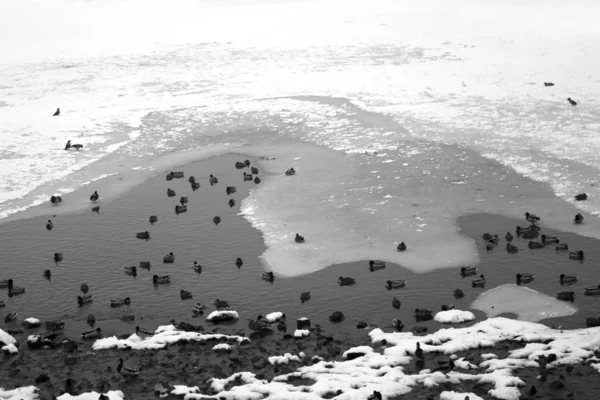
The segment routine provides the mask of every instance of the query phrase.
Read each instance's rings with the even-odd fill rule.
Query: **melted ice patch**
[[[563,301],[561,301],[529,288],[510,284],[505,284],[480,294],[475,301],[471,304],[471,308],[480,310],[486,313],[490,318],[505,313],[512,313],[516,314],[518,319],[535,322],[549,318],[553,318],[571,315],[578,311],[576,308]]]

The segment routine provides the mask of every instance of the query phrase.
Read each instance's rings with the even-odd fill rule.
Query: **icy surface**
[[[434,320],[440,323],[449,324],[455,324],[470,321],[476,318],[473,313],[468,311],[454,310],[450,310],[448,311],[443,311],[439,312],[434,316]]]

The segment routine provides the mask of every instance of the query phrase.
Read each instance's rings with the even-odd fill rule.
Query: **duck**
[[[461,269],[460,274],[464,277],[473,275],[477,274],[478,267],[461,267]]]
[[[544,86],[549,87],[554,86],[554,83],[550,82],[544,82]]]
[[[534,277],[534,275],[530,273],[519,273],[517,274],[516,275],[516,281],[517,285],[521,285],[523,283],[527,283],[533,281]]]
[[[528,212],[526,212],[525,215],[525,219],[532,224],[534,224],[540,221],[542,219],[536,215],[532,214],[531,214]]]
[[[93,202],[95,202],[99,199],[99,195],[97,191],[96,191],[90,196],[90,200]]]
[[[190,176],[188,180],[190,184],[191,183],[194,183],[196,180],[194,176]]]
[[[180,297],[182,300],[191,299],[193,297],[191,292],[181,289],[180,292]]]
[[[387,280],[386,283],[386,288],[389,290],[393,289],[402,288],[406,286],[407,281],[405,280]]]
[[[155,274],[154,276],[153,274],[153,284],[156,285],[162,284],[166,284],[170,283],[170,277],[169,275],[159,276]]]
[[[261,180],[257,175],[254,179],[254,183],[257,184],[258,184],[262,181]]]
[[[59,262],[63,260],[63,253],[54,253],[54,260],[55,262]]]
[[[518,252],[518,248],[517,246],[510,243],[507,243],[506,245],[506,249],[508,253],[516,253]]]
[[[555,248],[557,252],[558,251],[568,251],[568,244],[564,242],[561,242],[557,243]]]
[[[554,236],[552,236],[542,235],[541,238],[542,239],[542,243],[546,244],[553,243],[559,243],[559,241],[558,237]]]
[[[418,309],[418,308],[414,310],[414,315],[418,317],[431,317],[432,315],[432,311],[427,309]]]
[[[570,104],[570,105],[575,106],[577,105],[577,102],[572,99],[569,96],[567,99]]]
[[[171,252],[163,258],[163,263],[173,263],[175,258],[174,254]]]
[[[100,327],[97,328],[92,330],[85,331],[81,333],[81,337],[84,339],[96,339],[101,337],[102,336],[102,332]]]
[[[213,223],[216,225],[217,225],[221,222],[221,218],[219,216],[215,216],[213,219]]]
[[[394,318],[392,321],[392,325],[397,332],[401,332],[404,327],[404,325],[400,319]]]
[[[53,228],[53,224],[51,220],[48,220],[48,221],[46,225],[46,229],[48,230],[52,230]]]
[[[569,252],[569,259],[576,260],[583,260],[584,258],[584,252],[581,250],[577,251]]]
[[[77,297],[77,300],[80,307],[84,305],[84,304],[88,304],[92,302],[93,301],[93,297],[92,294],[85,294],[85,295]]]
[[[507,232],[505,236],[505,240],[509,242],[513,240],[513,235],[509,232]]]
[[[200,273],[202,272],[202,267],[201,265],[196,262],[198,261],[194,261],[194,262],[193,266],[192,266],[195,272]]]
[[[231,309],[227,301],[218,299],[217,298],[214,302],[215,307],[219,310],[224,310],[222,309],[228,310],[226,309]]]
[[[383,396],[382,396],[381,392],[374,390],[372,394],[367,397],[367,400],[383,400]]]
[[[399,301],[395,296],[392,301],[392,306],[396,309],[400,309],[401,305],[400,299]]]
[[[537,238],[538,235],[539,237],[539,231],[529,230],[527,231],[521,232],[520,236],[524,238],[525,239],[532,239]]]
[[[305,238],[297,233],[296,232],[295,241],[297,243],[303,243],[305,242]]]
[[[175,213],[178,214],[187,212],[187,206],[183,205],[176,205],[175,208]]]
[[[52,115],[55,116],[59,116],[60,114],[60,108],[57,108],[54,114]],[[70,145],[70,139],[67,144],[67,146],[71,146]],[[67,149],[69,147],[65,148]]]
[[[574,218],[574,222],[575,224],[579,224],[583,223],[584,217],[579,213],[577,213]]]
[[[168,187],[167,192],[168,197],[174,197],[176,196],[176,192],[173,190],[169,188]]]
[[[236,193],[237,190],[236,187],[232,186],[227,186],[226,189],[226,194],[228,195],[232,195],[230,194]]]
[[[598,287],[592,287],[583,289],[585,290],[585,291],[584,295],[589,296],[600,296],[600,285],[596,286]]]
[[[45,278],[49,280],[51,279],[51,270],[48,269],[43,272],[44,279]]]
[[[278,331],[285,332],[287,331],[287,326],[286,322],[282,320],[278,322],[277,327]]]
[[[199,302],[192,306],[192,310],[194,314],[198,314],[202,315],[204,312],[204,308],[206,307]]]
[[[304,303],[311,299],[311,292],[302,292],[300,296],[300,299],[302,303]]]
[[[14,283],[12,279],[9,279],[8,282],[8,288],[9,294],[8,292],[9,297],[14,297],[12,296],[19,295],[25,293],[25,289],[21,287],[18,287],[14,286]]]
[[[451,304],[445,304],[441,305],[441,311],[447,311],[454,310],[456,309],[455,305]]]
[[[137,267],[135,266],[125,266],[124,269],[126,274],[131,275],[135,277],[137,276]]]
[[[199,182],[194,182],[190,183],[190,185],[193,191],[194,191],[198,190],[201,186]]]
[[[113,307],[117,307],[125,305],[130,305],[130,298],[128,297],[124,298],[110,299],[110,306]]]
[[[568,276],[564,274],[560,274],[559,279],[561,285],[570,284],[577,282],[578,278],[577,276]]]
[[[486,241],[490,241],[492,239],[493,235],[489,233],[484,233],[482,236],[482,238]]]
[[[228,204],[230,207],[234,207],[235,205],[236,204],[234,199],[229,199]]]
[[[340,276],[338,279],[338,285],[343,286],[347,286],[354,285],[356,282],[354,278],[350,277],[344,277]]]
[[[136,237],[139,239],[148,240],[150,239],[150,235],[149,231],[143,231],[145,232],[140,232],[136,233]]]
[[[269,272],[265,272],[261,273],[261,278],[266,281],[271,282],[275,281],[274,280],[274,273],[270,271]]]
[[[18,316],[18,312],[9,312],[5,317],[4,321],[7,323],[11,321],[16,320],[17,316]]]
[[[491,241],[489,241],[486,245],[486,250],[488,251],[492,250],[495,246],[495,243]]]
[[[245,172],[243,172],[243,180],[246,181],[252,181],[253,177],[252,174],[248,174]]]
[[[50,200],[53,205],[57,205],[62,202],[62,200],[61,196],[53,196],[55,195],[51,196]]]
[[[255,175],[259,173],[259,172],[258,168],[254,167],[251,167],[251,173]]]
[[[492,236],[489,240],[489,242],[491,242],[495,244],[497,244],[499,241],[498,235],[496,234]]]
[[[559,292],[556,297],[557,299],[565,301],[569,301],[573,302],[575,298],[575,293],[572,291],[568,292]]]
[[[294,168],[289,168],[285,173],[286,176],[291,176],[295,175],[296,171],[295,172]]]
[[[433,372],[437,372],[439,371],[448,372],[452,371],[455,367],[455,365],[453,359],[449,358],[448,363],[439,361],[437,362],[443,364],[431,371]]]
[[[209,177],[209,182],[212,187],[213,185],[218,183],[218,178],[214,176],[211,173]]]
[[[369,269],[371,272],[379,270],[386,268],[386,264],[384,261],[374,260],[370,260],[369,263]]]
[[[544,243],[542,243],[534,241],[529,241],[528,246],[531,249],[539,249],[544,248]]]
[[[414,353],[414,354],[417,358],[422,359],[424,355],[423,351],[420,346],[420,342],[417,342],[416,345],[416,349]]]
[[[483,274],[478,278],[477,278],[472,281],[472,286],[475,287],[482,287],[485,285],[486,281],[486,280]]]
[[[235,265],[239,268],[243,265],[243,261],[242,259],[238,257],[235,262]]]
[[[460,289],[455,289],[455,292],[454,290],[453,294],[456,299],[460,299],[464,297],[465,296],[464,292]]]
[[[12,280],[10,279],[6,280],[0,280],[0,288],[7,288],[9,286],[9,282]]]
[[[183,196],[180,198],[180,202],[182,206],[183,206],[189,202],[189,200],[187,196]]]
[[[254,331],[265,331],[270,330],[271,326],[265,319],[256,321],[251,319],[248,319],[248,328]]]
[[[120,357],[118,363],[117,368],[117,372],[121,374],[123,376],[127,378],[133,377],[137,377],[139,375],[139,371],[138,369],[124,366],[122,357],[121,359]]]
[[[0,300],[0,308],[2,308],[6,307],[6,305],[5,300]]]
[[[89,290],[89,286],[85,283],[83,283],[80,285],[80,289],[82,293],[87,294]]]
[[[400,251],[405,251],[407,248],[406,244],[403,242],[402,242],[397,246],[397,250]]]
[[[141,336],[140,333],[147,336],[153,336],[154,334],[155,333],[151,331],[140,327],[138,326],[136,326],[136,335]]]

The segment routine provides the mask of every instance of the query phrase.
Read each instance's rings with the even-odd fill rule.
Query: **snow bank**
[[[304,357],[301,355],[295,355],[288,353],[287,353],[282,356],[274,356],[268,357],[268,359],[269,363],[273,365],[278,364],[288,364],[292,361],[301,362],[301,357]]]
[[[0,387],[0,399],[5,400],[35,400],[39,399],[38,393],[38,389],[34,386],[26,386],[28,387],[23,387],[10,390],[6,390]],[[1,334],[3,332],[0,328],[0,337],[2,337]]]
[[[0,328],[0,345],[2,345],[1,350],[12,354],[17,353],[18,351],[17,347],[14,345],[17,343],[16,339],[6,332]]]
[[[471,308],[480,310],[486,313],[488,317],[494,317],[504,313],[512,313],[516,314],[518,319],[535,322],[548,318],[553,318],[571,315],[579,311],[574,306],[566,302],[558,300],[529,288],[512,284],[505,284],[480,294],[471,305]]]
[[[486,383],[492,385],[487,395],[500,400],[518,400],[520,395],[519,387],[525,384],[517,375],[522,368],[539,368],[538,357],[554,353],[557,360],[548,364],[547,369],[559,364],[569,364],[595,361],[594,351],[600,344],[600,327],[574,330],[555,330],[540,324],[503,318],[492,318],[464,328],[446,328],[425,336],[416,336],[409,332],[395,332],[387,333],[378,328],[369,333],[373,342],[387,341],[387,345],[377,352],[370,346],[361,346],[350,349],[343,354],[359,353],[363,356],[346,361],[328,362],[316,359],[314,365],[298,367],[294,373],[277,376],[270,382],[257,379],[255,375],[248,372],[239,373],[225,379],[211,379],[211,388],[219,399],[249,399],[314,400],[334,395],[338,398],[347,400],[365,399],[377,389],[385,398],[401,396],[411,392],[416,387],[436,388],[445,383],[460,385],[461,382]],[[405,373],[401,365],[413,363],[417,341],[421,344],[427,360],[430,352],[443,353],[454,359],[455,369],[450,372],[423,370],[414,374]],[[458,352],[486,347],[493,351],[494,345],[502,341],[517,341],[525,345],[509,352],[508,356],[502,360],[492,353],[483,354],[478,365],[454,354]],[[440,395],[443,400],[462,400],[468,395],[473,400],[481,399],[474,394],[445,391]],[[198,393],[197,388],[177,388],[179,394],[187,393],[184,399],[201,399],[207,396]],[[270,363],[296,360],[292,354],[268,358]],[[296,385],[288,382],[297,379],[316,382],[311,385]],[[335,395],[339,389],[343,393]]]
[[[219,334],[204,334],[197,332],[191,332],[179,331],[172,325],[161,326],[156,330],[154,335],[143,338],[135,334],[126,339],[119,339],[115,336],[96,340],[93,345],[93,350],[101,350],[114,348],[121,349],[146,350],[147,349],[162,349],[172,344],[182,341],[189,341],[204,342],[210,340],[227,340],[234,341],[240,344],[251,341],[248,338],[240,336],[234,336]]]
[[[475,319],[475,315],[471,312],[467,311],[455,310],[449,310],[447,311],[442,311],[437,313],[434,318],[435,321],[440,323],[449,324],[464,323],[462,322],[470,321]]]
[[[57,400],[98,400],[101,393],[96,392],[92,391],[92,392],[83,393],[75,396],[67,394],[66,393],[62,395],[57,397]],[[123,391],[108,391],[105,395],[111,400],[123,400],[124,396]]]
[[[310,331],[306,329],[296,329],[294,333],[294,337],[299,338],[303,337],[307,337],[310,333]]]

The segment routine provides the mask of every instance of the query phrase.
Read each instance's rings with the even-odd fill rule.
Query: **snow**
[[[435,315],[434,320],[440,323],[449,324],[454,324],[466,322],[475,319],[475,315],[471,312],[467,311],[455,310],[450,310],[444,311],[439,312]]]
[[[11,354],[19,352],[15,345],[17,342],[15,338],[0,328],[0,342],[4,343],[4,344],[1,348],[2,351],[10,352]]]
[[[303,337],[307,337],[310,333],[310,331],[306,329],[296,329],[294,333],[294,337],[299,338]]]
[[[235,319],[239,319],[239,316],[237,312],[233,310],[215,310],[208,315],[206,319],[208,321],[212,321],[215,319],[224,318]]]
[[[57,397],[57,400],[98,400],[100,393],[93,391],[91,392],[83,393],[75,396],[67,394],[66,393],[62,395]],[[111,390],[104,394],[111,400],[123,400],[124,396],[123,392],[119,390]]]
[[[301,355],[295,355],[288,353],[287,353],[282,356],[272,356],[268,358],[269,363],[273,365],[280,364],[287,364],[292,361],[301,362]]]
[[[240,344],[251,341],[248,338],[240,336],[234,336],[219,334],[205,334],[197,332],[191,332],[179,331],[172,325],[167,326],[160,326],[155,332],[154,336],[150,336],[143,338],[135,334],[126,339],[120,339],[115,336],[96,340],[93,345],[93,350],[99,350],[115,348],[120,349],[131,349],[135,350],[156,349],[162,349],[172,344],[182,341],[189,341],[204,342],[210,340],[225,340],[234,341]]]
[[[224,343],[220,343],[214,346],[213,346],[212,350],[217,351],[229,351],[233,348],[228,344]]]
[[[37,393],[39,389],[34,386],[28,386],[26,387],[22,387],[10,390],[0,387],[0,399],[5,400],[36,400],[40,398]]]
[[[439,400],[464,400],[466,396],[469,396],[469,400],[482,400],[484,399],[472,393],[464,393],[452,391],[445,391],[440,394],[440,396]]]
[[[342,354],[343,359],[347,358],[347,355],[352,353],[367,354],[373,353],[373,349],[371,347],[367,346],[360,346],[349,349]]]
[[[39,319],[30,317],[30,318],[25,319],[24,322],[31,325],[37,325],[41,323],[41,321]]]
[[[281,312],[273,312],[271,313],[266,315],[265,318],[266,319],[270,322],[276,322],[283,318],[283,315],[285,315]]]

